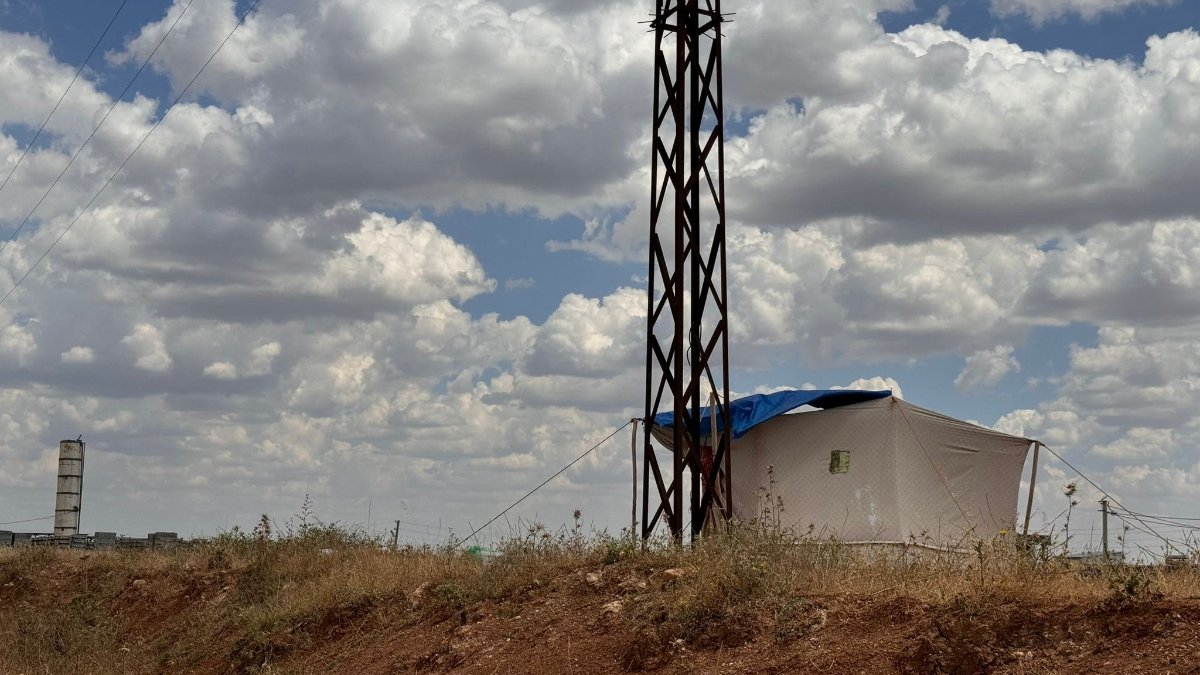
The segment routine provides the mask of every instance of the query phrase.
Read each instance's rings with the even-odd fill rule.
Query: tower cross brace
[[[701,535],[711,515],[727,521],[732,515],[728,371],[729,367],[724,162],[724,132],[721,28],[724,20],[719,0],[657,0],[652,26],[655,37],[655,76],[651,186],[651,200],[642,502],[642,538],[649,538],[662,520],[676,539],[683,538],[685,468],[690,481],[688,492],[691,536]],[[673,412],[674,426],[656,431],[672,441],[668,475],[652,444],[655,415]],[[701,428],[703,410],[710,409],[715,422],[705,434]],[[716,401],[706,400],[706,385]]]

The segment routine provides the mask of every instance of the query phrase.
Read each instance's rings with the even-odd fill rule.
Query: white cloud
[[[221,361],[215,362],[205,367],[203,371],[204,375],[217,379],[224,380],[230,380],[237,379],[238,373],[236,366],[230,362]]]
[[[68,350],[61,353],[60,357],[61,363],[72,364],[88,364],[93,362],[95,358],[94,352],[90,347],[80,346],[75,346]]]
[[[260,376],[270,373],[275,359],[281,354],[282,350],[280,343],[276,341],[259,345],[252,350],[246,361],[244,369],[245,374],[249,376]]]
[[[133,332],[122,338],[121,342],[133,350],[137,359],[135,364],[137,368],[155,372],[165,372],[171,368],[173,361],[167,350],[163,337],[159,329],[152,324],[142,323],[134,327]]]
[[[904,399],[903,391],[898,381],[891,377],[874,376],[870,378],[861,378],[854,381],[843,387],[836,386],[832,389],[843,389],[858,390],[879,391],[890,390],[895,398]]]
[[[961,390],[968,390],[993,386],[1010,373],[1020,371],[1019,361],[1013,356],[1014,346],[1006,344],[997,346],[991,349],[977,351],[966,358],[964,370],[954,379],[955,386]]]
[[[304,1],[263,6],[199,82],[208,96],[178,106],[88,214],[5,307],[42,321],[0,335],[0,510],[39,500],[52,485],[54,440],[84,432],[93,438],[96,517],[153,529],[164,504],[188,504],[176,529],[253,521],[263,509],[286,515],[310,492],[331,519],[362,520],[367,502],[403,514],[395,495],[437,508],[417,517],[473,518],[528,488],[529,474],[550,474],[640,410],[645,297],[637,288],[568,293],[589,286],[540,278],[540,290],[565,296],[545,321],[475,312],[497,285],[473,250],[488,241],[473,232],[461,241],[412,212],[419,204],[439,222],[466,208],[519,216],[570,214],[587,224],[573,247],[605,260],[645,262],[648,37],[629,28],[647,11],[639,2],[408,0],[332,4]],[[1081,321],[1103,324],[1098,345],[1074,348],[1069,371],[1042,382],[1058,389],[1050,401],[1025,403],[995,426],[1046,441],[1134,495],[1181,489],[1195,475],[1197,358],[1190,338],[1197,322],[1200,199],[1186,182],[1200,170],[1199,38],[1188,31],[1151,40],[1144,66],[1028,51],[1002,40],[973,40],[929,25],[888,36],[875,15],[902,2],[747,1],[726,42],[730,116],[754,114],[748,136],[729,143],[730,269],[735,368],[752,379],[774,364],[860,365],[952,354],[972,358],[961,379],[987,382],[1012,365],[994,346],[1023,345],[1031,328]],[[41,222],[5,250],[0,278],[27,268],[162,111],[162,100],[124,102],[39,213]],[[38,123],[72,73],[36,38],[0,33],[0,47],[19,56],[0,65],[0,86],[30,96],[0,103],[0,125]],[[4,195],[34,194],[53,177],[109,100],[86,73],[50,127],[56,142],[32,152]],[[533,507],[551,519],[581,503],[601,511],[626,484],[626,454],[598,452]],[[232,24],[234,2],[196,3],[157,63],[178,88]],[[134,36],[122,59],[140,59],[165,26],[159,21]],[[63,368],[77,354],[80,324],[94,350],[89,368]],[[0,198],[0,219],[21,218],[29,204]],[[22,146],[0,133],[0,158],[14,161]],[[894,379],[858,379],[851,387],[900,389]]]
[[[1200,204],[1183,183],[1197,165],[1200,136],[1195,130],[1200,109],[1193,105],[1200,83],[1187,66],[1200,60],[1200,37],[1190,31],[1149,40],[1144,65],[1087,58],[1068,51],[1032,52],[1000,39],[977,40],[931,25],[919,25],[892,36],[880,32],[845,43],[827,64],[832,77],[795,80],[791,95],[803,105],[776,105],[751,122],[749,135],[728,144],[732,215],[760,224],[792,225],[837,217],[865,217],[879,238],[924,238],[944,232],[1020,232],[1052,225],[1081,229],[1106,221],[1128,222],[1165,219],[1198,212]]]
[[[315,286],[320,293],[336,297],[352,295],[357,292],[378,293],[391,300],[410,305],[421,304],[444,298],[452,298],[462,301],[495,288],[495,282],[487,278],[478,261],[470,250],[440,232],[433,224],[416,217],[403,222],[378,214],[372,214],[364,220],[361,230],[347,235],[348,249],[328,259]]]
[[[645,359],[644,331],[646,304],[645,290],[622,288],[599,301],[574,294],[567,295],[539,330],[524,364],[527,373],[538,375],[606,376],[628,371]]]
[[[996,430],[1016,436],[1038,440],[1053,448],[1064,451],[1084,445],[1098,438],[1108,430],[1093,418],[1070,409],[1065,409],[1048,406],[1045,410],[1020,409],[1003,416],[993,426]]]
[[[0,358],[10,360],[20,366],[27,365],[36,354],[38,350],[37,340],[30,329],[29,324],[21,324],[13,321],[0,330]]]
[[[401,196],[410,203],[483,206],[501,201],[555,210],[559,204],[588,200],[635,166],[626,149],[644,123],[633,84],[650,65],[650,54],[636,33],[625,30],[645,13],[636,1],[616,2],[564,14],[535,10],[510,13],[496,3],[467,0],[381,0],[331,5],[308,0],[277,8],[264,4],[213,61],[199,85],[232,107],[249,102],[276,121],[251,140],[256,160],[242,171],[212,176],[204,192],[223,194],[227,202],[249,208],[330,205],[365,192]],[[234,24],[234,2],[228,1],[192,7],[171,38],[186,47],[161,53],[154,63],[178,87],[190,79],[210,50]],[[144,27],[118,59],[143,59],[184,3],[180,0],[158,21]]]
[[[999,16],[1009,16],[1019,14],[1027,15],[1034,23],[1039,25],[1048,21],[1061,19],[1071,15],[1077,15],[1087,20],[1094,20],[1105,14],[1118,13],[1131,9],[1167,6],[1175,4],[1178,0],[991,0],[990,8],[993,13]]]
[[[1154,459],[1163,459],[1169,457],[1175,444],[1174,432],[1170,429],[1157,429],[1141,427],[1136,427],[1130,429],[1120,438],[1108,444],[1095,446],[1090,450],[1093,454],[1110,459],[1121,460]]]
[[[734,338],[765,350],[791,344],[817,362],[852,359],[870,362],[965,349],[1009,341],[1027,328],[1014,311],[1026,293],[1030,275],[1042,266],[1043,256],[1034,243],[1004,236],[946,238],[912,244],[870,244],[855,223],[830,223],[793,230],[737,229],[730,240],[730,289]]]

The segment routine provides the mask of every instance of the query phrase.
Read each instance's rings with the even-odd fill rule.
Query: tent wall
[[[947,545],[966,539],[995,537],[1001,530],[1014,531],[1016,524],[1021,473],[1032,441],[1008,435],[964,422],[897,400],[894,406],[898,429],[896,449],[901,471],[898,475],[908,533],[918,537],[935,535],[929,543]]]
[[[953,546],[976,537],[989,538],[1014,525],[1021,472],[1030,442],[946,417],[890,397],[833,409],[780,416],[756,427],[733,444],[732,471],[735,516],[744,521],[761,516],[767,497],[784,505],[778,520],[788,527],[854,542],[912,542],[936,546]],[[830,464],[833,451],[849,451],[849,471],[832,474]],[[775,484],[771,487],[767,467],[773,467]]]

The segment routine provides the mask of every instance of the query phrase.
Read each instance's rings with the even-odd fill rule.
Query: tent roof
[[[787,390],[768,394],[757,394],[734,400],[730,404],[730,413],[732,421],[731,432],[733,438],[740,438],[757,425],[805,405],[825,409],[834,408],[892,396],[892,391],[836,390]],[[712,433],[710,420],[711,408],[707,406],[701,412],[700,434],[709,437]],[[655,417],[655,425],[668,428],[674,426],[674,412],[664,412]]]

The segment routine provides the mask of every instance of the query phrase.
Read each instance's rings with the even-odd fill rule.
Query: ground
[[[815,566],[796,572],[804,562],[754,567],[755,551],[730,568],[718,557],[698,559],[687,553],[617,556],[609,552],[588,551],[489,563],[447,553],[314,551],[127,554],[31,551],[0,554],[0,673],[249,673],[636,673],[1200,673],[1200,587],[1193,571],[1133,570],[1082,571],[1046,563],[1022,575],[920,564],[942,576],[931,580],[910,569],[897,585],[894,566],[882,571],[860,562],[831,577]],[[718,553],[734,559],[746,551]]]

